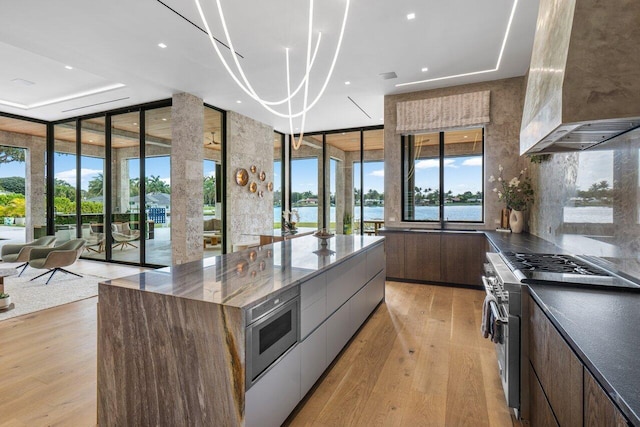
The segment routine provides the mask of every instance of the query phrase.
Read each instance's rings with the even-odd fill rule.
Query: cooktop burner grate
[[[583,275],[600,276],[610,276],[610,274],[569,255],[553,254],[519,253],[509,252],[504,252],[503,254],[507,262],[513,270],[519,270],[527,276],[527,271]]]

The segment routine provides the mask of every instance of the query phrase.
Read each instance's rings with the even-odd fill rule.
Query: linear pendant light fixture
[[[350,0],[346,0],[344,15],[338,41],[331,65],[321,89],[313,100],[309,104],[309,84],[310,74],[316,59],[322,35],[319,31],[312,55],[311,50],[313,35],[313,10],[314,0],[309,0],[309,14],[307,48],[305,66],[305,73],[301,81],[292,92],[291,87],[289,48],[285,48],[287,97],[276,101],[269,101],[259,96],[247,78],[243,69],[236,55],[232,55],[239,77],[235,73],[224,58],[213,35],[203,11],[199,0],[195,0],[198,11],[207,32],[209,39],[225,69],[240,88],[253,99],[259,103],[268,111],[275,115],[289,120],[290,131],[293,138],[293,118],[301,117],[299,139],[293,139],[293,147],[296,151],[302,143],[307,112],[317,103],[325,91],[334,69],[341,46],[346,25]],[[219,14],[225,36],[231,52],[235,52],[225,19],[220,0],[216,0],[217,9]],[[303,88],[303,106],[301,110],[294,112],[292,110],[291,101]],[[272,108],[272,106],[281,105],[287,103],[287,113],[283,113]]]

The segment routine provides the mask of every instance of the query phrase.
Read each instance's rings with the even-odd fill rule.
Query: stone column
[[[227,114],[227,193],[224,198],[227,204],[227,251],[231,253],[234,244],[258,242],[260,234],[271,234],[273,230],[273,192],[268,191],[267,184],[273,181],[273,128],[267,125],[229,110]],[[235,178],[235,173],[238,168],[245,168],[249,174],[249,183],[245,186],[237,185]],[[264,181],[259,180],[259,174],[264,171],[266,176]],[[251,193],[250,188],[251,183],[256,183],[256,191]],[[256,165],[256,172],[252,173],[249,168]]]
[[[172,137],[171,160],[171,230],[172,264],[179,264],[202,259],[203,245],[202,237],[203,231],[203,141],[204,113],[203,100],[193,95],[185,93],[173,95],[171,114]]]
[[[26,156],[26,193],[25,197],[26,201],[26,242],[32,241],[34,237],[34,226],[46,227],[46,200],[45,167],[45,156],[46,152],[44,139],[37,137],[32,137],[32,142]]]

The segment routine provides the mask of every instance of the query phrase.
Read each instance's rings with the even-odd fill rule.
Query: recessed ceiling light
[[[89,142],[95,142],[91,139],[89,139]]]
[[[72,70],[74,68],[71,66],[67,65],[64,67],[68,70]]]
[[[166,118],[162,118],[162,121],[167,121],[167,119]]]
[[[345,83],[345,85],[349,85],[352,83],[349,81],[345,81],[344,85]]]
[[[16,78],[12,80],[10,80],[14,83],[26,86],[30,86],[35,85],[35,82],[20,78]]]
[[[243,102],[241,100],[237,100],[236,102],[237,104],[241,104]]]
[[[467,138],[469,137],[466,135],[464,135],[465,140]]]
[[[137,126],[137,123],[135,122],[132,124],[135,126]]]
[[[423,72],[427,72],[428,71],[428,67],[424,67],[420,70]]]
[[[410,13],[408,14],[407,15],[407,20],[411,20],[415,19],[416,16],[415,13]]]
[[[158,45],[159,47],[164,49],[165,47],[166,49],[167,45],[163,43],[159,43]]]

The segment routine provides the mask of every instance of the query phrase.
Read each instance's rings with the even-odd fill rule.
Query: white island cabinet
[[[301,341],[246,393],[246,427],[257,426],[264,427],[281,425],[298,403],[312,387],[377,306],[384,298],[385,259],[384,245],[377,245],[350,258],[338,265],[300,284],[301,326]]]

